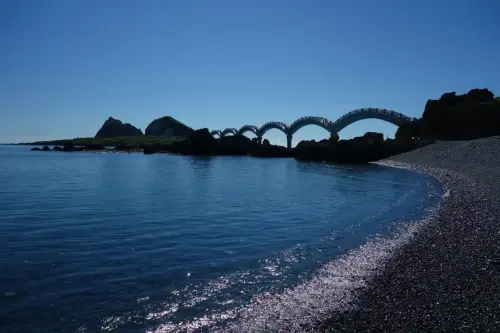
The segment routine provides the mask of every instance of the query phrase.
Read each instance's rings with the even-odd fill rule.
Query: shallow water
[[[264,295],[286,291],[289,298],[323,275],[326,267],[338,267],[335,258],[365,243],[378,234],[386,234],[395,221],[422,219],[443,193],[443,187],[435,180],[403,170],[379,166],[343,166],[298,162],[292,159],[262,159],[243,157],[198,158],[166,155],[31,152],[28,147],[0,146],[0,332],[156,332],[212,330],[231,321],[241,311]]]

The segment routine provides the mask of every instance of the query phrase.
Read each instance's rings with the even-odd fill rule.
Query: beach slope
[[[438,210],[437,215],[415,238],[389,261],[372,282],[370,288],[361,295],[356,310],[334,315],[321,330],[333,332],[499,332],[500,325],[500,136],[469,141],[441,142],[407,153],[396,156],[383,163],[407,167],[436,177],[445,184],[449,192]]]

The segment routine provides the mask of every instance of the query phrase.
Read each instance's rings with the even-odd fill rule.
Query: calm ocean
[[[376,235],[387,235],[399,222],[423,219],[444,192],[438,181],[408,171],[379,166],[345,166],[298,162],[293,159],[263,159],[244,157],[191,157],[167,155],[32,152],[24,146],[0,146],[0,333],[57,332],[145,332],[212,331],[233,321],[243,309],[258,311],[260,297],[298,293],[339,256],[368,242]]]

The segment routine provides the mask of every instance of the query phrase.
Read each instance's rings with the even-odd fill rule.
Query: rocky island
[[[466,94],[458,95],[454,92],[446,93],[436,100],[427,100],[422,117],[401,125],[396,133],[396,139],[385,139],[381,133],[367,132],[362,136],[347,140],[340,140],[337,134],[332,134],[330,138],[319,141],[302,141],[294,148],[288,148],[272,145],[265,139],[262,144],[255,139],[250,139],[242,135],[229,135],[215,138],[207,128],[195,130],[168,115],[154,120],[147,127],[144,133],[132,125],[110,117],[103,125],[94,138],[65,140],[34,143],[45,147],[32,150],[51,151],[50,145],[56,145],[53,150],[66,152],[73,151],[144,152],[144,154],[169,153],[188,155],[245,155],[259,157],[293,157],[298,160],[325,161],[337,163],[368,163],[413,150],[433,143],[437,140],[460,140],[500,135],[500,99],[487,89],[472,89]]]
[[[110,138],[114,137],[135,136],[142,136],[143,134],[141,130],[128,123],[124,123],[121,121],[110,116],[104,123],[97,133],[96,132],[95,138]]]

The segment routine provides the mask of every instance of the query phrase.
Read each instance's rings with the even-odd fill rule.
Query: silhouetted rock
[[[172,152],[181,154],[196,155],[213,155],[218,153],[218,147],[217,140],[212,136],[207,128],[203,128],[195,131],[186,139],[182,141],[172,142]]]
[[[63,149],[63,148],[56,145],[55,147],[54,145],[53,151],[62,151]]]
[[[355,164],[372,162],[424,146],[433,141],[412,140],[404,142],[397,142],[394,140],[384,140],[380,137],[380,133],[373,133],[369,132],[363,136],[354,138],[349,140],[341,140],[332,144],[325,140],[320,142],[310,141],[301,141],[294,149],[294,157],[299,160],[326,161],[337,163],[348,163]]]
[[[189,137],[194,131],[193,129],[189,127],[175,119],[169,116],[165,116],[154,120],[146,127],[145,131],[145,135],[160,136]]]
[[[293,149],[289,149],[283,146],[274,145],[270,144],[271,145],[259,145],[253,148],[249,153],[249,155],[256,157],[293,157]]]
[[[472,89],[467,94],[461,95],[457,95],[453,92],[443,94],[438,100],[428,100],[425,106],[422,118],[402,126],[397,130],[396,137],[399,140],[408,140],[412,138],[430,138],[442,140],[465,140],[496,135],[500,135],[500,104],[495,102],[494,96],[492,92],[486,89]]]
[[[50,147],[46,146],[43,146],[42,151],[51,151]]]
[[[383,133],[371,132],[367,132],[363,135],[363,139],[364,139],[370,142],[380,142],[384,141],[384,137]]]
[[[150,146],[151,145],[147,145],[141,144],[143,145],[125,144],[121,144],[114,147],[114,151],[121,152],[127,152],[140,151],[140,150]]]
[[[84,150],[90,150],[88,151],[97,150],[103,150],[106,148],[102,145],[98,144],[87,144],[89,145],[85,145]]]
[[[132,136],[139,136],[143,135],[141,130],[128,123],[123,124],[120,120],[109,117],[104,123],[100,129],[95,136],[97,138],[111,137]]]
[[[253,141],[245,136],[241,135],[233,135],[229,136],[225,136],[219,139],[218,140],[218,145],[217,154],[222,155],[246,155],[253,150],[260,146],[259,144]]]
[[[268,139],[264,139],[262,143],[263,146],[271,146],[270,141]]]
[[[37,147],[34,147],[29,150],[33,151],[41,151],[41,149]]]
[[[143,153],[146,154],[164,153],[171,152],[173,147],[172,144],[164,144],[159,143],[155,144],[143,145]]]

